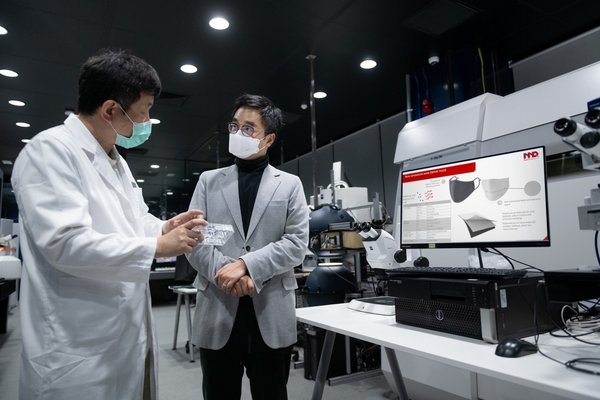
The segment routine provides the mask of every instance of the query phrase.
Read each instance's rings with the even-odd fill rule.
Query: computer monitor
[[[545,155],[543,146],[416,169],[401,172],[401,248],[464,248],[550,246]]]

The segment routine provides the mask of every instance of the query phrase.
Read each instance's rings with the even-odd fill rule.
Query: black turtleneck
[[[247,234],[249,224],[263,172],[269,163],[268,155],[257,159],[247,160],[235,158],[235,163],[238,168],[238,183],[239,197],[244,233]]]

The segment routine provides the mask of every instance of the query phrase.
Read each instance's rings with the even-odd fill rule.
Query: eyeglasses
[[[254,127],[250,125],[242,125],[241,127],[236,123],[231,121],[228,125],[228,130],[230,134],[234,134],[239,130],[241,130],[242,135],[246,136],[247,137],[252,137],[254,133],[257,128]]]

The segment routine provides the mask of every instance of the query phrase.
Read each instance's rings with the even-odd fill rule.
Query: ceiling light
[[[7,29],[1,26],[0,27],[0,35],[6,35],[8,33]]]
[[[144,183],[146,181],[143,179],[137,179],[136,182],[140,183]]]
[[[12,161],[8,160],[2,160],[2,162],[1,160],[2,164],[7,165],[11,165],[13,164]]]
[[[365,59],[360,63],[360,67],[364,69],[370,69],[374,68],[377,64],[377,62],[371,59]]]
[[[30,124],[25,122],[17,122],[16,125],[20,127],[25,128],[30,127]]]
[[[183,177],[182,182],[188,182],[191,180],[188,178],[184,178]]]
[[[149,168],[156,169],[160,168],[160,166],[156,164],[153,164],[149,166],[151,167]]]
[[[209,24],[213,29],[218,30],[224,30],[228,28],[229,24],[228,20],[225,19],[221,17],[214,17],[216,18],[212,18],[209,22]]]
[[[152,124],[160,124],[161,122],[160,120],[155,118],[151,118],[150,120]]]
[[[170,196],[173,195],[173,192],[169,190],[170,191],[166,191],[165,194]]]
[[[2,75],[8,77],[17,77],[18,75],[18,73],[14,71],[7,69],[0,69],[0,75]]]
[[[191,74],[197,72],[197,67],[193,65],[189,64],[185,64],[180,67],[180,68],[182,72]]]
[[[306,110],[308,107],[309,106],[305,103],[302,103],[300,106],[300,107],[302,110]]]
[[[166,177],[174,177],[175,175],[175,173],[168,173],[167,172]]]
[[[25,103],[23,101],[17,100],[9,100],[8,103],[14,106],[20,107],[25,106]]]
[[[197,176],[201,175],[200,174],[200,172],[193,172],[192,175]]]
[[[318,91],[319,92],[315,92],[314,95],[315,98],[320,99],[324,98],[328,95],[327,94],[326,92]]]
[[[30,139],[22,139],[21,142],[26,143],[30,142]]]

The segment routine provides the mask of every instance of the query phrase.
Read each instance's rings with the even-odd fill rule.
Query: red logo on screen
[[[534,151],[523,152],[523,159],[526,160],[535,159],[539,157],[539,152],[534,150]]]

